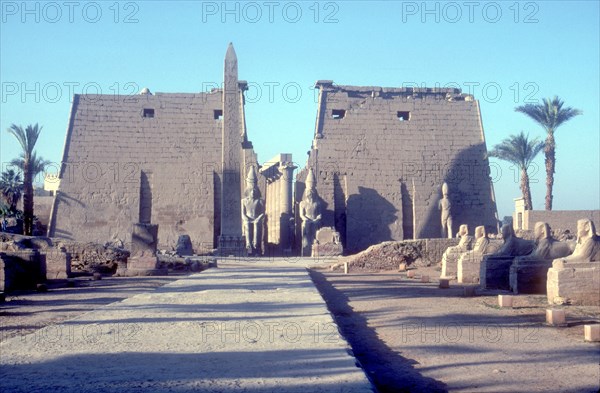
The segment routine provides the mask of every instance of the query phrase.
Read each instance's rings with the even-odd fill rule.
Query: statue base
[[[509,280],[510,272],[510,267],[516,257],[514,256],[498,256],[488,255],[483,258],[480,267],[480,286],[486,289],[495,289],[510,290],[510,284]]]
[[[552,261],[536,260],[520,260],[516,259],[510,267],[510,271],[509,278],[511,290],[515,293],[528,294],[546,294],[547,275],[548,271],[552,266]]]
[[[245,239],[243,236],[239,236],[221,235],[218,239],[218,255],[228,257],[226,256],[243,257],[247,256],[247,252]]]

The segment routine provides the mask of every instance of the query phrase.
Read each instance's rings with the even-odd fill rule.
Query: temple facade
[[[290,154],[281,154],[260,166],[247,134],[244,107],[244,95],[247,83],[238,79],[237,57],[231,44],[225,56],[223,87],[204,93],[152,93],[146,88],[136,96],[94,95],[75,95],[67,129],[59,183],[52,206],[48,234],[53,237],[101,243],[119,241],[129,245],[135,224],[158,224],[158,248],[173,248],[181,235],[189,235],[196,253],[219,251],[228,255],[246,252],[248,218],[242,216],[247,174],[253,172],[252,198],[264,201],[264,217],[251,226],[263,239],[252,246],[264,253],[300,253],[302,241],[302,222],[297,209],[305,192],[307,175],[311,169],[319,210],[318,227],[334,227],[346,252],[355,252],[382,241],[441,236],[439,201],[442,197],[442,184],[447,182],[448,192],[445,204],[454,224],[450,232],[457,232],[460,224],[483,225],[491,232],[497,231],[497,216],[478,102],[458,89],[421,89],[339,86],[330,81],[317,81],[319,93],[316,127],[306,167],[297,173]]]

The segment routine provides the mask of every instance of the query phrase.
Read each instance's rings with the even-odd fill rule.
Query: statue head
[[[485,228],[484,226],[477,226],[475,230],[475,237],[478,239],[486,237],[486,233]]]
[[[505,243],[507,241],[511,238],[515,237],[514,229],[513,228],[511,224],[506,224],[501,227],[501,233]]]
[[[443,197],[448,197],[448,191],[449,193],[448,185],[445,181],[442,186],[442,193]]]
[[[551,238],[551,233],[550,226],[545,222],[536,222],[535,226],[534,227],[534,233],[535,239],[539,241],[539,240]]]
[[[308,200],[315,200],[317,195],[316,188],[316,179],[313,171],[310,167],[306,180],[306,187],[304,192],[303,199]]]
[[[591,220],[587,219],[580,219],[577,223],[577,243],[583,243],[586,239],[592,238],[596,236],[595,225]]]
[[[257,178],[256,171],[254,167],[255,166],[250,166],[247,172],[246,181],[246,189],[250,188],[251,187],[255,187],[257,184]]]
[[[459,236],[463,236],[468,235],[468,225],[464,224],[461,224],[459,228]]]

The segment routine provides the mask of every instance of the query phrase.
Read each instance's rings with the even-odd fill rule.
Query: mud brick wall
[[[59,190],[53,206],[50,235],[58,238],[103,243],[116,238],[130,245],[133,224],[137,222],[159,224],[159,247],[175,246],[179,234],[189,234],[195,249],[212,248],[219,224],[219,192],[214,189],[220,186],[222,120],[218,119],[222,106],[222,91],[216,90],[210,93],[192,94],[173,94],[159,93],[152,95],[125,96],[107,95],[75,95],[66,138]]]
[[[485,225],[490,234],[497,231],[497,216],[487,157],[487,152],[478,102],[458,89],[420,89],[341,86],[324,81],[316,83],[320,93],[315,134],[307,165],[313,168],[317,177],[317,188],[324,205],[322,226],[334,226],[341,234],[342,241],[347,252],[357,252],[382,241],[439,237],[441,230],[438,202],[441,197],[441,186],[446,181],[449,185],[454,221],[453,232],[458,231],[459,224],[468,224],[472,232],[477,225]],[[296,201],[300,201],[306,170],[298,172]]]

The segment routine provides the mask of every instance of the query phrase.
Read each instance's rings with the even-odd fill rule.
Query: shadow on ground
[[[314,270],[309,270],[312,280],[324,298],[330,311],[333,315],[341,333],[351,345],[355,356],[361,364],[366,373],[380,393],[395,392],[447,392],[446,385],[442,382],[431,378],[425,377],[413,367],[416,361],[401,356],[386,345],[368,325],[366,318],[359,314],[354,312],[350,306],[348,297],[329,283],[323,274]]]

